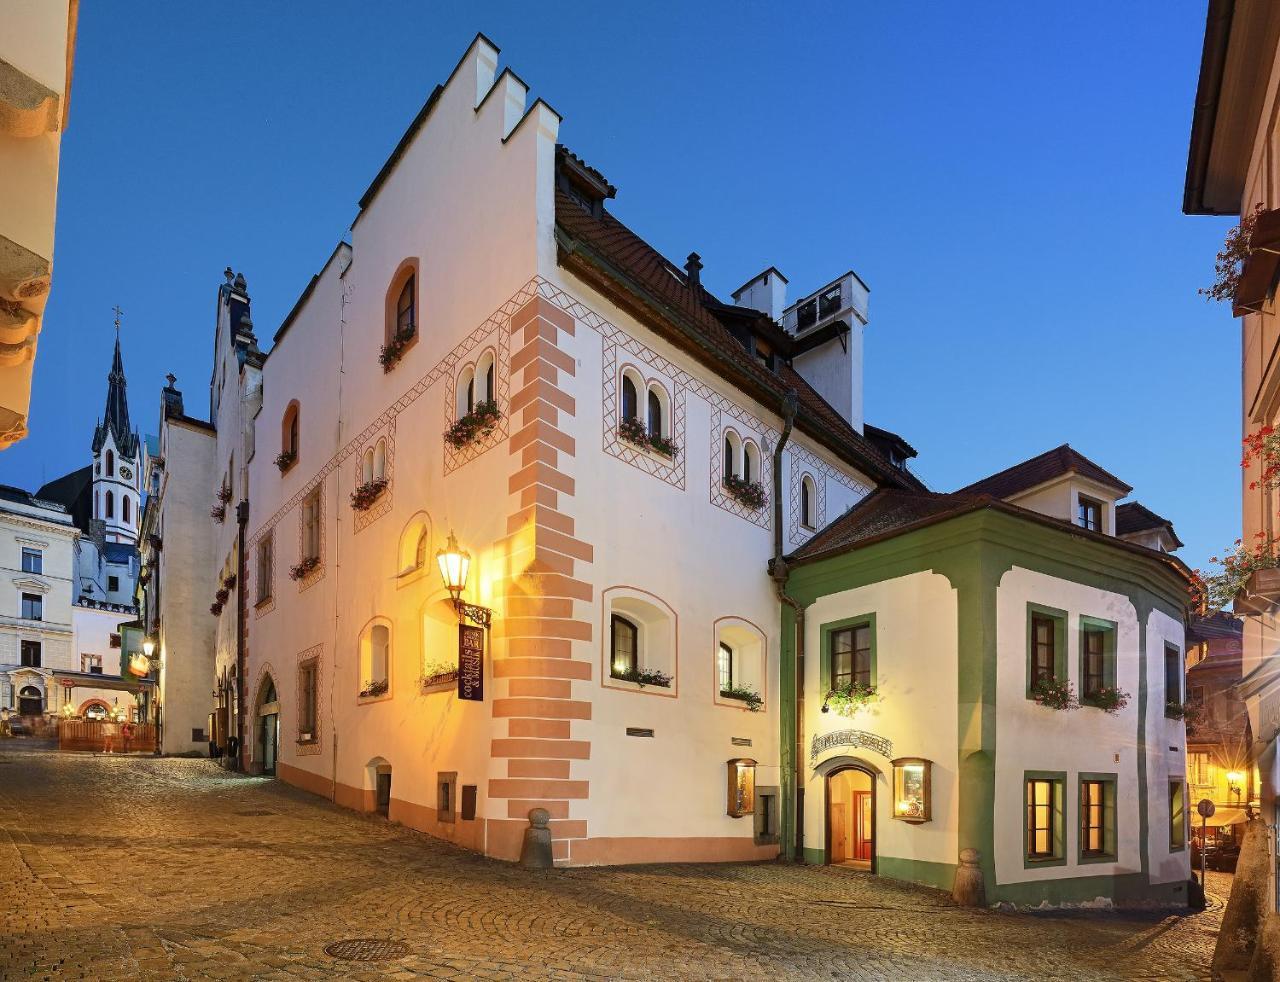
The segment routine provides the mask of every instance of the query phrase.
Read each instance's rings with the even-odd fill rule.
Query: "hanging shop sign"
[[[130,673],[138,677],[145,677],[150,673],[151,667],[150,660],[145,654],[135,653],[130,655],[128,666]]]
[[[891,760],[893,756],[892,743],[889,739],[864,731],[848,729],[813,736],[810,755],[811,762],[816,761],[819,755],[831,749],[842,747],[861,748],[869,750]]]
[[[458,697],[463,700],[476,701],[483,701],[483,660],[485,631],[480,627],[464,624],[459,626],[458,679]]]

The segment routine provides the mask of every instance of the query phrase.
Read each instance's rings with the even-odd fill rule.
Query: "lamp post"
[[[436,558],[444,584],[449,593],[460,620],[464,617],[487,629],[491,625],[492,612],[489,608],[469,603],[462,599],[462,594],[465,589],[471,560],[470,554],[459,546],[455,536],[451,530],[446,547],[438,551]]]
[[[1242,792],[1243,774],[1238,771],[1232,771],[1227,774],[1227,778],[1229,793],[1234,796],[1237,807],[1239,806]]]

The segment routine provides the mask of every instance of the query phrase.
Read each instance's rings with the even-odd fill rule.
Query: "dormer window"
[[[1094,531],[1102,532],[1102,512],[1103,506],[1101,502],[1081,496],[1078,500],[1077,523],[1080,527]]]

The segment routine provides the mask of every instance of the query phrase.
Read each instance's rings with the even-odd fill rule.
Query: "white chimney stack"
[[[735,304],[764,312],[776,321],[780,321],[785,305],[787,279],[779,270],[771,266],[746,283],[732,294]]]

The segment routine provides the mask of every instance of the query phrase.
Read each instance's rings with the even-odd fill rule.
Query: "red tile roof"
[[[1070,473],[1074,473],[1121,492],[1121,497],[1133,491],[1131,487],[1066,444],[1058,447],[959,489],[958,494],[988,494],[996,498],[1005,499]]]
[[[1125,535],[1164,528],[1173,540],[1177,548],[1184,546],[1177,536],[1172,522],[1153,512],[1138,502],[1128,502],[1117,505],[1115,515],[1116,535]]]

